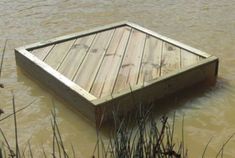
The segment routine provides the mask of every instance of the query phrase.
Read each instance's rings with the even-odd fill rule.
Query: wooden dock
[[[186,45],[158,34],[154,32],[135,24],[127,22],[121,22],[70,35],[57,38],[43,42],[41,42],[18,48],[15,51],[17,64],[34,77],[55,91],[60,96],[76,107],[86,116],[92,120],[99,120],[103,114],[105,119],[111,116],[112,111],[118,106],[120,112],[126,112],[132,109],[134,105],[132,99],[134,95],[136,102],[147,103],[202,81],[206,81],[215,82],[217,76],[218,66],[218,58]]]

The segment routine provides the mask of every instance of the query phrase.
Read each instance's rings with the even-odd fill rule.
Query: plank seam
[[[137,79],[136,84],[138,84],[139,78],[140,77],[140,73],[142,65],[143,62],[142,62],[144,54],[145,54],[145,51],[146,41],[148,37],[147,36],[149,35],[145,34],[145,39],[143,49],[142,51],[140,65],[139,66]],[[144,76],[145,78],[145,75]],[[143,82],[144,82],[144,81],[143,80]]]
[[[125,31],[126,30],[123,30],[122,37],[119,39],[118,44],[115,50],[114,56],[116,55],[117,51],[118,48],[124,35]],[[103,90],[105,83],[107,79],[107,74],[106,74],[104,83],[103,83],[101,91],[99,97],[100,98],[103,92]],[[113,61],[114,58],[111,60]],[[117,74],[116,77],[118,74],[117,72]],[[124,51],[125,51],[125,50],[124,49]],[[124,56],[124,53],[123,54]],[[120,64],[121,66],[121,63]]]
[[[91,86],[89,90],[90,93],[92,89],[92,88],[97,77],[100,69],[105,57],[105,53],[106,54],[108,49],[110,46],[110,44],[114,37],[114,35],[116,31],[116,29],[114,29],[114,30],[111,36],[112,36],[108,42],[107,47],[106,45],[105,51],[103,55],[100,63],[98,67],[98,69],[96,73]]]
[[[123,55],[119,68],[115,81],[111,92],[111,97],[114,91],[114,87],[115,88],[118,76],[122,65],[123,61],[125,57],[126,51],[129,44],[130,38],[130,37],[133,33],[133,29],[132,27],[128,38],[128,39],[125,49]]]
[[[52,48],[48,51],[46,55],[42,60],[43,61],[45,61],[48,56],[52,50],[55,46],[57,44],[53,44]]]
[[[180,54],[179,52],[180,58],[180,70],[182,67],[182,49],[180,47]]]
[[[91,44],[87,50],[86,53],[83,58],[75,73],[71,80],[74,81],[75,78],[83,62],[87,56],[89,51],[90,51],[90,49],[93,45],[96,38],[97,38],[98,34],[95,34],[95,36],[92,41]]]
[[[162,74],[162,71],[161,73],[162,70],[163,61],[162,63],[163,60],[162,59],[163,50],[165,42],[166,41],[162,41],[161,51],[160,56],[160,61],[159,74],[159,78]]]
[[[57,68],[56,69],[56,70],[60,70],[59,69],[65,60],[71,50],[73,46],[77,40],[76,38],[73,43],[69,49],[68,50],[66,54],[63,58],[61,62]]]

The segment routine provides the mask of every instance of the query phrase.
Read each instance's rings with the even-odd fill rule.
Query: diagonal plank
[[[181,49],[181,68],[185,67],[190,66],[198,62],[199,60],[199,56],[197,55],[187,51],[183,49]]]
[[[45,47],[37,49],[36,49],[32,51],[32,54],[39,58],[40,60],[44,60],[51,50],[53,49],[54,45],[50,45]]]
[[[75,40],[71,40],[61,43],[56,44],[45,59],[45,62],[53,68],[56,69],[59,67],[64,58],[65,57],[72,46],[74,44]]]
[[[161,60],[162,44],[163,44],[162,40],[157,39],[152,36],[148,35],[146,40],[144,52],[143,58],[141,63],[141,67],[139,76],[138,83],[141,84],[145,81],[149,81],[160,76],[160,64]]]
[[[90,93],[99,98],[100,96],[104,96],[111,93],[117,76],[122,59],[124,55],[125,50],[130,34],[130,32],[131,28],[126,27],[122,27],[117,29],[116,30],[113,37],[113,38],[107,51],[104,58],[99,71],[94,82],[91,90]]]
[[[127,48],[119,73],[117,78],[113,92],[116,92],[120,90],[128,87],[137,84],[139,70],[141,61],[142,55],[144,48],[146,36],[147,35],[143,33],[136,30],[132,30],[131,34]]]
[[[164,75],[165,75],[174,71],[176,71],[180,69],[180,48],[177,47],[171,44],[164,42],[163,44],[163,48],[161,62],[161,76]]]
[[[92,84],[99,69],[99,67],[102,61],[106,51],[108,47],[114,32],[114,30],[109,30],[97,34],[96,38],[94,40],[93,44],[89,50],[89,51],[82,64],[79,68],[73,80],[76,83],[83,88],[88,91],[90,91]]]
[[[88,36],[80,38],[77,39],[74,44],[71,48],[58,70],[59,72],[71,80],[73,80],[72,79],[76,72],[79,68],[81,64],[84,59],[84,58],[88,51],[91,46],[92,43],[95,37],[95,35],[91,35],[89,36]]]

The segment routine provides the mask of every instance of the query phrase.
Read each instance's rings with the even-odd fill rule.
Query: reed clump
[[[22,108],[16,110],[15,99],[13,92],[12,95],[12,99],[13,113],[9,114],[6,116],[2,118],[0,116],[0,122],[3,121],[12,116],[14,117],[14,124],[15,142],[15,146],[11,146],[2,128],[0,126],[0,134],[3,138],[3,142],[2,146],[0,143],[0,158],[29,158],[27,157],[33,158],[34,156],[34,150],[32,150],[30,141],[28,141],[27,146],[22,149],[19,145],[18,138],[17,119],[17,113],[27,108],[33,104],[36,100],[34,100]],[[64,144],[62,138],[59,128],[56,118],[56,116],[55,107],[51,112],[51,126],[53,135],[52,138],[52,146],[51,153],[48,153],[54,158],[58,157],[61,158],[67,158],[71,157],[75,158],[76,156],[72,146],[73,153],[71,155],[73,156],[69,156],[66,149]],[[43,147],[41,150],[43,156],[39,156],[42,157],[47,158],[49,154],[45,153],[45,151]]]
[[[97,142],[92,155],[93,158],[185,158],[189,157],[188,155],[188,151],[185,147],[184,138],[184,119],[182,119],[182,140],[175,140],[174,127],[175,129],[175,114],[171,122],[167,116],[163,116],[157,121],[153,116],[150,109],[146,111],[141,107],[135,116],[127,117],[123,117],[117,116],[114,112],[113,116],[113,120],[114,127],[108,140],[104,140],[100,135],[100,125],[97,129]],[[33,104],[35,101],[32,102],[20,109],[16,110],[14,93],[12,99],[13,113],[8,115],[3,118],[0,117],[0,121],[3,121],[13,115],[14,119],[15,147],[10,146],[2,128],[0,126],[0,134],[3,138],[3,145],[0,144],[0,158],[24,158],[28,157],[32,158],[36,156],[34,156],[34,151],[31,147],[30,141],[28,141],[26,148],[22,149],[19,145],[18,139],[17,120],[16,114],[21,111]],[[75,153],[73,146],[71,146],[72,150],[72,153],[68,153],[67,147],[64,145],[62,137],[56,118],[55,107],[51,112],[51,126],[53,134],[52,141],[51,151],[49,154],[45,152],[44,148],[40,149],[42,153],[41,157],[48,158],[46,157],[61,158],[69,158],[71,157],[76,158],[77,156]],[[223,157],[224,149],[226,145],[232,138],[235,134],[232,134],[225,142],[215,157]],[[205,149],[200,157],[204,158],[208,146],[211,140],[211,138],[205,148]]]
[[[108,145],[104,145],[102,138],[99,137],[94,155],[93,157],[116,158],[187,158],[187,151],[185,148],[183,138],[178,145],[174,139],[174,130],[175,118],[174,116],[171,125],[167,116],[162,117],[157,122],[152,115],[150,110],[146,111],[144,109],[140,109],[135,115],[128,118],[123,118],[118,116],[114,114],[114,129],[109,141]],[[100,147],[97,146],[100,144]]]

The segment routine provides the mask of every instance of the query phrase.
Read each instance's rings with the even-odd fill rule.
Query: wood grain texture
[[[197,63],[199,60],[199,56],[197,55],[187,51],[183,49],[181,49],[181,68],[188,66],[190,66]]]
[[[64,58],[65,57],[72,46],[74,44],[75,40],[71,40],[69,41],[68,41],[61,43],[56,44],[45,59],[44,61],[53,68],[56,69],[59,67],[62,62]]]
[[[76,72],[79,68],[87,53],[95,37],[95,35],[92,35],[81,38],[78,38],[73,45],[61,65],[58,69],[58,71],[71,80],[73,80],[72,79]]]
[[[122,27],[117,29],[116,30],[113,37],[113,38],[107,51],[104,58],[99,71],[94,82],[91,90],[90,93],[99,98],[100,97],[107,95],[111,93],[116,79],[121,62],[123,58],[126,47],[130,34],[130,32],[131,28],[126,27]]]
[[[161,55],[162,51],[162,47],[163,43],[161,40],[157,39],[152,36],[148,35],[146,40],[144,52],[143,58],[141,62],[141,67],[138,82],[138,84],[142,84],[143,82],[151,80],[160,76]]]
[[[180,69],[180,48],[177,47],[168,43],[164,42],[163,45],[162,55],[161,62],[161,75],[165,75],[178,70]]]
[[[115,30],[109,30],[97,34],[96,38],[94,40],[93,44],[89,50],[82,64],[78,70],[73,80],[76,83],[83,88],[88,91],[90,91],[92,84],[99,69],[100,65],[102,61],[106,51],[112,38],[114,31]]]
[[[41,60],[44,60],[51,50],[53,49],[54,45],[55,44],[51,45],[41,48],[33,50],[31,53],[37,57]]]
[[[131,34],[127,48],[121,67],[115,84],[114,91],[113,90],[114,93],[122,89],[127,88],[136,84],[137,84],[139,70],[145,43],[146,35],[147,34],[145,34],[134,29],[133,29],[131,33]]]

